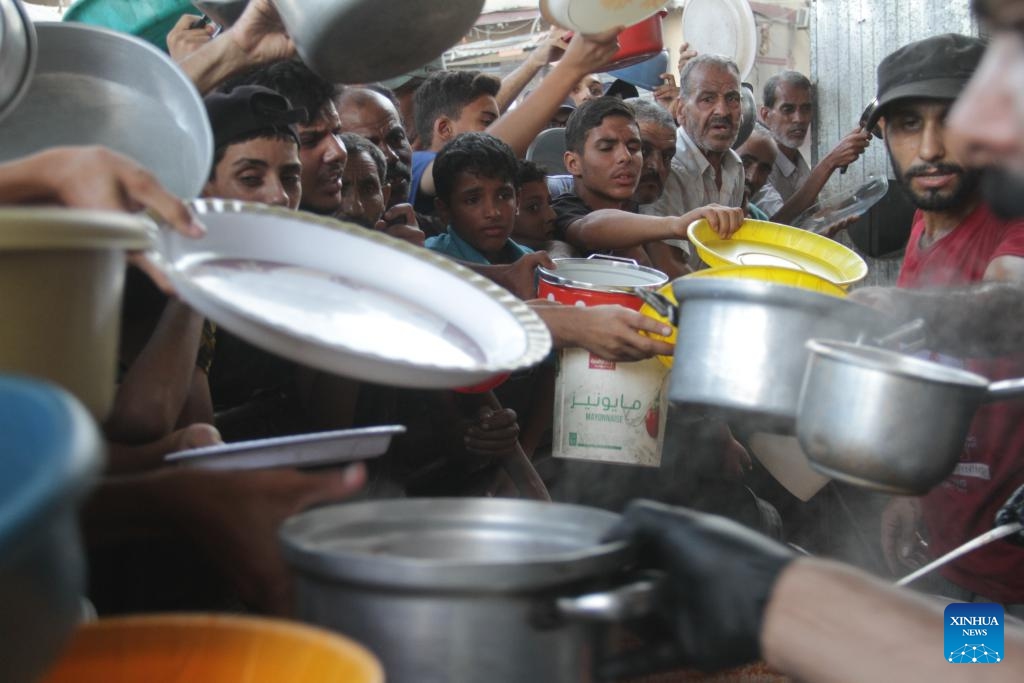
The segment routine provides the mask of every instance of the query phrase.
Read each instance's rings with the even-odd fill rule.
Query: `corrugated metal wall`
[[[864,108],[875,97],[875,69],[883,57],[907,43],[940,33],[955,32],[977,35],[977,27],[970,14],[967,0],[811,0],[811,79],[816,84],[817,102],[817,121],[813,129],[812,148],[815,159],[827,153],[841,137],[855,127]],[[856,187],[870,174],[888,172],[889,168],[883,144],[876,139],[862,160],[851,166],[845,175],[834,174],[825,191],[830,192]],[[899,261],[871,262],[872,274],[868,277],[872,283],[887,284],[894,278]]]

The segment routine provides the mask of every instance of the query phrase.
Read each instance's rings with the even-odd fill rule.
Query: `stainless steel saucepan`
[[[36,35],[33,24],[20,0],[0,0],[0,120],[8,112],[14,109],[29,86],[34,69],[37,54]]]
[[[1024,379],[1011,379],[991,383],[980,375],[888,350],[835,341],[812,340],[806,344],[810,353],[797,410],[796,434],[813,467],[833,478],[889,493],[922,495],[951,473],[960,455],[976,409],[985,402],[1024,396]]]

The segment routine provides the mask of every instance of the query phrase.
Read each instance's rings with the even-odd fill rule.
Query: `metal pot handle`
[[[658,292],[640,287],[634,289],[634,294],[656,311],[660,315],[666,318],[674,325],[678,325],[678,307],[670,300],[666,297]]]
[[[598,259],[604,259],[628,263],[635,266],[639,265],[635,259],[604,254],[595,253],[586,257],[587,260]]]
[[[557,612],[564,617],[590,621],[607,622],[619,622],[637,619],[653,614],[660,599],[664,577],[660,575],[645,574],[644,577],[626,585],[603,592],[585,594],[580,596],[559,598],[556,603]]]
[[[923,335],[920,334],[926,329],[925,321],[920,318],[901,325],[891,332],[880,337],[870,339],[872,344],[881,347],[889,347],[894,345],[899,342],[903,342],[911,348],[905,348],[904,351],[911,351],[919,349],[923,342]],[[856,343],[861,344],[865,343],[863,337],[859,337]]]
[[[1015,378],[994,382],[989,385],[984,399],[986,402],[993,401],[1002,400],[1024,396],[1024,378]]]

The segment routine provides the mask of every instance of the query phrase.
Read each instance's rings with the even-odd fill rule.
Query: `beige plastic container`
[[[0,372],[45,378],[68,389],[101,421],[108,413],[114,394],[126,250],[146,249],[152,247],[151,223],[142,217],[116,213],[40,207],[0,207]]]

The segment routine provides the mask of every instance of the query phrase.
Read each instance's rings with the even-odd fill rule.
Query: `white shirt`
[[[667,216],[679,216],[691,210],[713,203],[733,207],[742,207],[744,188],[744,173],[741,160],[733,150],[728,150],[723,156],[721,166],[721,189],[717,186],[715,170],[703,153],[680,126],[677,130],[676,152],[662,196],[655,202],[641,207],[641,214]]]
[[[761,201],[766,193],[766,189],[769,185],[774,188],[784,201],[788,201],[804,183],[809,177],[811,171],[806,161],[798,149],[796,163],[792,162],[780,149],[768,179],[768,183],[752,200],[770,215],[775,213],[782,205],[772,210]]]
[[[783,205],[784,201],[777,190],[767,181],[751,200],[751,203],[755,204],[770,217],[774,215]]]

